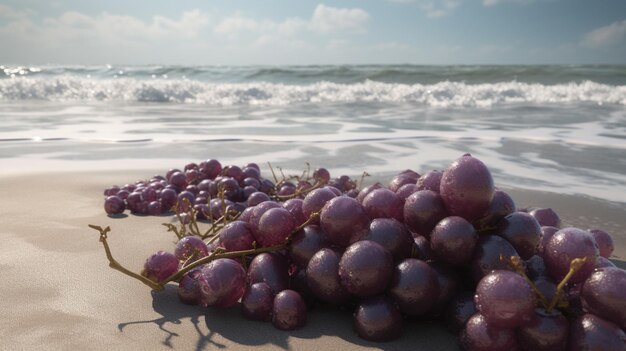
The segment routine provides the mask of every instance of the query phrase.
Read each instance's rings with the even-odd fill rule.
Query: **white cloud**
[[[421,11],[425,13],[427,17],[434,18],[446,16],[462,4],[463,0],[386,0],[389,2],[403,4],[413,4],[417,6]]]
[[[357,8],[337,8],[331,7],[321,4],[319,4],[314,11],[310,24],[312,29],[324,33],[339,32],[343,31],[352,32],[363,32],[366,30],[366,26],[371,16],[364,10]]]
[[[582,45],[588,48],[595,49],[609,47],[617,43],[624,43],[626,40],[626,20],[622,20],[603,27],[597,28],[585,34],[581,42]]]

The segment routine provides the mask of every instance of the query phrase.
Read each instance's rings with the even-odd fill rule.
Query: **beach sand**
[[[456,337],[439,325],[426,323],[408,323],[401,339],[388,343],[371,343],[358,338],[352,330],[350,312],[332,308],[317,308],[309,312],[307,326],[301,330],[285,332],[272,328],[272,324],[248,321],[242,317],[237,307],[225,310],[182,305],[177,298],[175,285],[168,286],[163,292],[155,293],[139,282],[109,268],[98,234],[86,225],[93,224],[112,227],[109,242],[115,258],[131,270],[140,271],[145,259],[156,250],[173,251],[175,236],[159,224],[170,221],[171,217],[143,217],[131,215],[114,219],[106,216],[103,209],[103,188],[113,184],[123,184],[158,173],[150,170],[132,172],[46,172],[0,176],[0,276],[3,280],[0,288],[0,349],[12,350],[27,349],[63,350],[68,349],[150,350],[165,349],[232,349],[353,350],[366,348],[392,350],[456,350]],[[558,211],[565,225],[602,228],[612,233],[616,246],[613,261],[624,269],[626,257],[626,209],[622,206],[585,197],[508,189],[519,207],[528,206],[552,207]]]

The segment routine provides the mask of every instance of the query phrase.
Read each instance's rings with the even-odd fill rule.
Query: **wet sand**
[[[237,307],[225,310],[187,306],[178,302],[175,285],[168,286],[163,292],[155,293],[139,282],[109,268],[98,234],[86,225],[93,224],[112,227],[109,242],[115,258],[131,270],[139,271],[146,257],[158,250],[173,250],[176,237],[159,224],[170,221],[171,217],[145,217],[129,215],[124,218],[108,218],[103,211],[102,188],[114,184],[123,184],[158,172],[133,170],[128,172],[91,172],[14,174],[0,177],[0,274],[4,282],[0,287],[0,348],[9,350],[30,349],[62,350],[67,349],[153,350],[158,349],[221,349],[244,350],[248,349],[335,350],[377,349],[394,350],[418,349],[423,350],[456,350],[456,338],[439,325],[426,323],[408,323],[401,339],[388,343],[370,343],[358,338],[352,330],[350,312],[320,306],[309,313],[307,326],[299,331],[285,332],[274,329],[271,324],[244,320]],[[510,189],[505,189],[512,195],[519,207],[531,206],[552,207],[561,215],[564,224],[585,228],[603,228],[613,235],[616,246],[613,261],[625,269],[626,251],[626,209],[618,204],[584,197]]]

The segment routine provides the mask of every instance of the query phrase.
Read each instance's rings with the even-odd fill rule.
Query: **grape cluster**
[[[127,208],[133,213],[154,215],[174,211],[183,219],[209,221],[213,229],[204,235],[181,235],[173,254],[161,251],[148,258],[141,275],[160,285],[176,281],[181,302],[203,306],[231,307],[238,304],[245,318],[270,322],[281,331],[303,327],[309,307],[322,303],[352,308],[354,329],[359,336],[370,341],[387,341],[401,337],[403,326],[413,320],[442,320],[451,331],[459,335],[459,345],[466,350],[626,350],[626,271],[618,268],[608,259],[614,249],[611,236],[603,231],[563,227],[557,212],[548,208],[517,209],[511,196],[495,187],[489,169],[478,159],[466,153],[443,171],[433,170],[421,175],[409,169],[394,176],[386,186],[379,182],[360,189],[356,182],[345,175],[332,180],[327,169],[319,168],[312,174],[272,181],[262,178],[258,165],[224,166],[215,160],[185,166],[183,171],[172,169],[163,177],[155,176],[151,180],[106,190],[105,211],[116,215]]]

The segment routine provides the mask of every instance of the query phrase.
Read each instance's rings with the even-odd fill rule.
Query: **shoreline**
[[[252,322],[243,318],[237,308],[223,310],[184,305],[178,301],[174,284],[160,293],[153,293],[144,285],[110,269],[96,232],[88,228],[88,224],[111,226],[109,241],[114,257],[123,265],[134,271],[139,271],[148,256],[158,250],[173,250],[176,237],[159,224],[170,221],[172,217],[153,217],[129,215],[123,218],[109,218],[104,214],[102,189],[116,183],[122,184],[153,175],[153,170],[42,172],[28,174],[0,175],[0,212],[3,224],[0,233],[4,239],[0,251],[0,271],[6,282],[0,288],[0,309],[5,317],[0,320],[0,340],[6,349],[88,349],[105,344],[108,349],[190,349],[219,348],[243,350],[261,347],[265,349],[377,349],[400,350],[418,347],[423,350],[456,349],[456,338],[442,327],[432,323],[408,323],[401,339],[387,343],[371,343],[358,338],[352,330],[350,312],[323,306],[308,313],[308,323],[303,329],[287,332],[277,330],[269,323]],[[610,202],[578,196],[502,188],[513,197],[519,207],[533,206],[552,207],[559,213],[564,224],[580,226],[584,229],[598,227],[611,233],[615,243],[614,262],[624,269],[626,257],[626,209]]]

